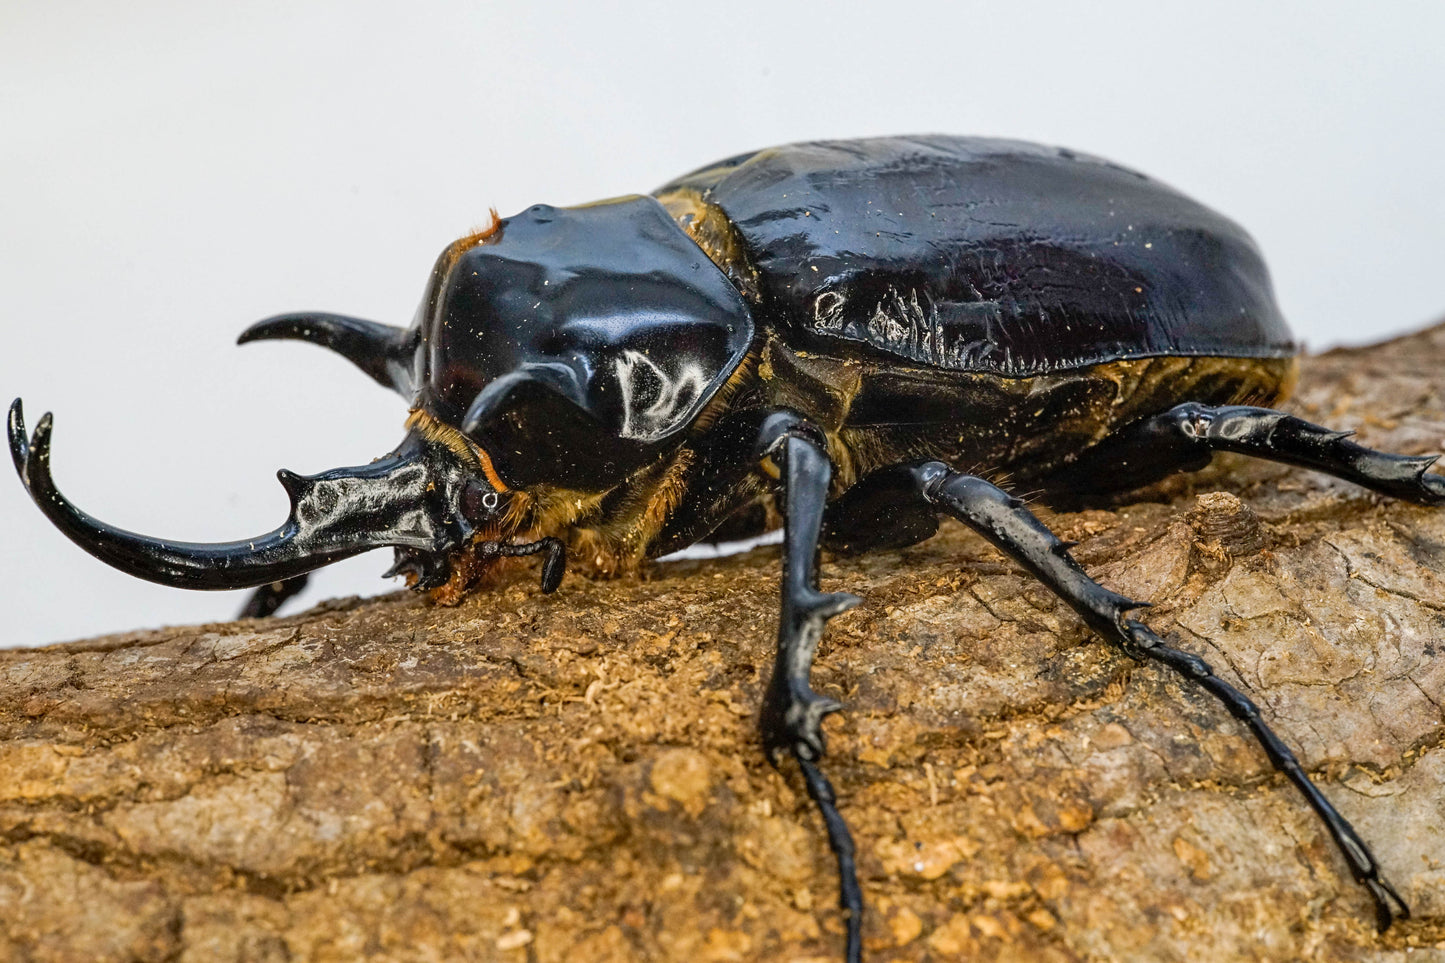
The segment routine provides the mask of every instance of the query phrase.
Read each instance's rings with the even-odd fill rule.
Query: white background
[[[1311,347],[1362,342],[1423,325],[1445,313],[1445,5],[1433,3],[902,3],[555,4],[535,2],[319,3],[80,2],[0,0],[0,396],[24,396],[30,421],[55,410],[55,476],[76,503],[110,522],[160,536],[207,540],[255,535],[280,523],[287,503],[272,474],[281,465],[304,472],[369,461],[399,441],[404,404],[337,358],[307,344],[232,345],[248,322],[284,310],[327,309],[406,325],[435,254],[498,207],[504,215],[536,202],[567,204],[652,188],[675,174],[743,149],[808,138],[939,131],[1020,137],[1090,150],[1156,175],[1242,222],[1266,251],[1285,312]],[[162,589],[116,573],[77,550],[42,518],[6,468],[0,478],[0,645],[25,645],[147,625],[227,618],[240,596]],[[385,552],[327,569],[307,599],[384,590]]]

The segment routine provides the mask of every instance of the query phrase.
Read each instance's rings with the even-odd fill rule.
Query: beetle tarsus
[[[1052,532],[1027,509],[991,483],[974,476],[939,471],[942,463],[932,463],[913,469],[924,497],[985,537],[1000,550],[1033,573],[1083,618],[1090,628],[1134,658],[1158,662],[1201,686],[1248,728],[1275,767],[1296,786],[1323,823],[1349,865],[1354,879],[1365,886],[1375,899],[1379,926],[1385,930],[1396,916],[1409,917],[1408,907],[1381,874],[1378,862],[1347,820],[1336,810],[1303,769],[1295,755],[1263,719],[1256,705],[1245,695],[1217,676],[1207,662],[1198,656],[1170,647],[1143,623],[1125,618],[1127,612],[1141,605],[1104,588],[1087,575]]]
[[[861,931],[863,904],[861,888],[858,881],[854,842],[846,823],[836,806],[836,797],[832,784],[814,762],[799,754],[795,755],[806,782],[808,792],[822,815],[827,829],[830,847],[837,860],[840,882],[839,905],[845,916],[846,936],[845,963],[861,963]]]
[[[1409,907],[1381,874],[1378,862],[1348,821],[1341,816],[1306,773],[1295,755],[1263,719],[1256,705],[1245,695],[1215,674],[1207,662],[1195,655],[1167,646],[1155,633],[1136,621],[1128,621],[1126,649],[1165,665],[1199,685],[1220,701],[1230,713],[1251,731],[1276,769],[1284,774],[1299,790],[1324,824],[1349,865],[1354,879],[1368,889],[1375,901],[1379,929],[1384,932],[1396,917],[1409,918]]]
[[[1389,882],[1382,877],[1375,876],[1358,881],[1363,883],[1370,892],[1376,903],[1377,923],[1377,930],[1383,933],[1390,927],[1395,918],[1408,919],[1412,916],[1408,905]]]

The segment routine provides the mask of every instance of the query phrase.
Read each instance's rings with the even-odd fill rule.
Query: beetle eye
[[[483,520],[497,509],[500,502],[499,494],[478,480],[469,480],[463,488],[460,498],[460,508],[464,516],[474,523]]]

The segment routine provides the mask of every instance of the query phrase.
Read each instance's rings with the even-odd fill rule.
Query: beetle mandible
[[[1409,912],[1362,840],[1315,786],[1248,697],[1128,615],[1142,606],[1095,583],[1025,505],[978,472],[1051,496],[1099,496],[1207,465],[1215,451],[1237,452],[1324,471],[1385,494],[1429,505],[1445,502],[1445,478],[1427,471],[1433,458],[1386,455],[1269,407],[1289,394],[1298,349],[1278,309],[1259,250],[1239,226],[1157,181],[1091,155],[1007,140],[928,136],[803,143],[737,155],[684,176],[655,191],[572,208],[533,207],[450,244],[435,264],[413,324],[405,329],[322,312],[280,315],[252,325],[239,340],[299,339],[334,349],[411,405],[404,441],[374,463],[307,476],[277,473],[291,500],[290,517],[272,533],[239,542],[194,545],[116,530],[79,510],[57,491],[50,474],[50,414],[28,436],[19,399],[10,408],[8,436],[17,471],[39,508],[73,541],[103,561],[145,579],[194,590],[257,587],[243,614],[269,616],[319,566],[381,546],[395,548],[395,572],[439,602],[456,602],[503,556],[542,554],[541,590],[557,589],[568,555],[594,570],[616,573],[697,542],[754,535],[781,522],[784,534],[778,650],[761,717],[762,740],[773,762],[794,759],[824,820],[839,872],[849,962],[860,960],[862,905],[849,831],[823,769],[822,718],[843,708],[810,688],[811,664],[827,621],[860,600],[817,588],[819,547],[851,552],[904,547],[931,536],[945,513],[971,527],[1059,595],[1099,635],[1136,659],[1156,661],[1205,689],[1241,721],[1323,821],[1354,876],[1374,896],[1380,928]]]

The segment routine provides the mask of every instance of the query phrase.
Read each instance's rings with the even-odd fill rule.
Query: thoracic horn
[[[331,349],[349,360],[380,384],[394,390],[410,401],[414,393],[412,363],[415,345],[411,334],[407,329],[342,315],[318,312],[306,312],[279,315],[254,323],[239,336],[238,345],[261,340],[293,339],[305,341]]]

